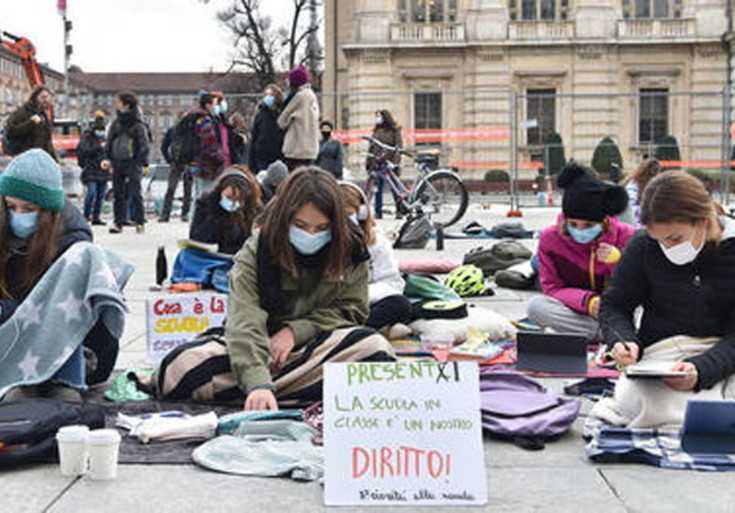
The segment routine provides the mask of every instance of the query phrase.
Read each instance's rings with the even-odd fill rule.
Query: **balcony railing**
[[[464,23],[435,23],[425,24],[400,23],[391,25],[391,39],[393,42],[408,43],[446,43],[465,42],[466,39]]]
[[[514,40],[530,41],[537,40],[560,40],[573,39],[575,35],[575,23],[572,21],[563,21],[512,21],[509,25],[509,39]]]
[[[696,36],[696,19],[629,19],[627,20],[619,20],[617,24],[618,39],[664,39],[687,38]]]

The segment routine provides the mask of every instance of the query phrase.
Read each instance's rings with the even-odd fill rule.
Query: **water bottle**
[[[168,267],[166,255],[164,246],[159,246],[157,254],[156,263],[156,284],[161,286],[168,276]]]
[[[436,238],[436,250],[441,252],[444,248],[444,236],[443,227],[440,223],[435,223],[434,228],[435,226]]]

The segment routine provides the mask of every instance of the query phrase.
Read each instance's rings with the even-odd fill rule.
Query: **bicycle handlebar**
[[[395,152],[410,158],[415,158],[413,154],[401,148],[396,147],[388,145],[370,136],[362,136],[361,138],[377,146],[386,151]]]

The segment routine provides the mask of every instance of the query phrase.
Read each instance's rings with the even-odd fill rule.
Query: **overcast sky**
[[[232,47],[228,33],[215,18],[216,12],[233,0],[212,0],[206,5],[197,0],[67,0],[68,9],[67,14],[74,24],[71,36],[74,51],[72,62],[88,72],[138,71],[142,72],[207,71],[212,68],[216,71],[227,70]],[[0,30],[27,37],[36,45],[38,62],[47,63],[59,71],[63,70],[63,38],[62,21],[57,11],[57,0],[0,0]],[[288,23],[292,10],[292,0],[262,0],[265,12],[273,16],[276,23]]]

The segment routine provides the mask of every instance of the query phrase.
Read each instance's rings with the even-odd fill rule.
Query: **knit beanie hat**
[[[65,196],[63,188],[61,171],[58,165],[43,149],[32,149],[22,153],[14,158],[0,176],[0,196],[11,196],[34,204],[45,210],[60,211],[65,207]]]
[[[289,85],[294,89],[298,88],[305,84],[309,82],[311,78],[308,69],[303,65],[298,65],[289,71],[288,77]]]
[[[620,215],[628,206],[628,196],[624,187],[603,182],[594,176],[592,171],[575,163],[570,163],[562,171],[557,180],[558,186],[564,190],[562,205],[563,214],[566,218],[570,218],[598,222],[603,221],[606,217]]]

